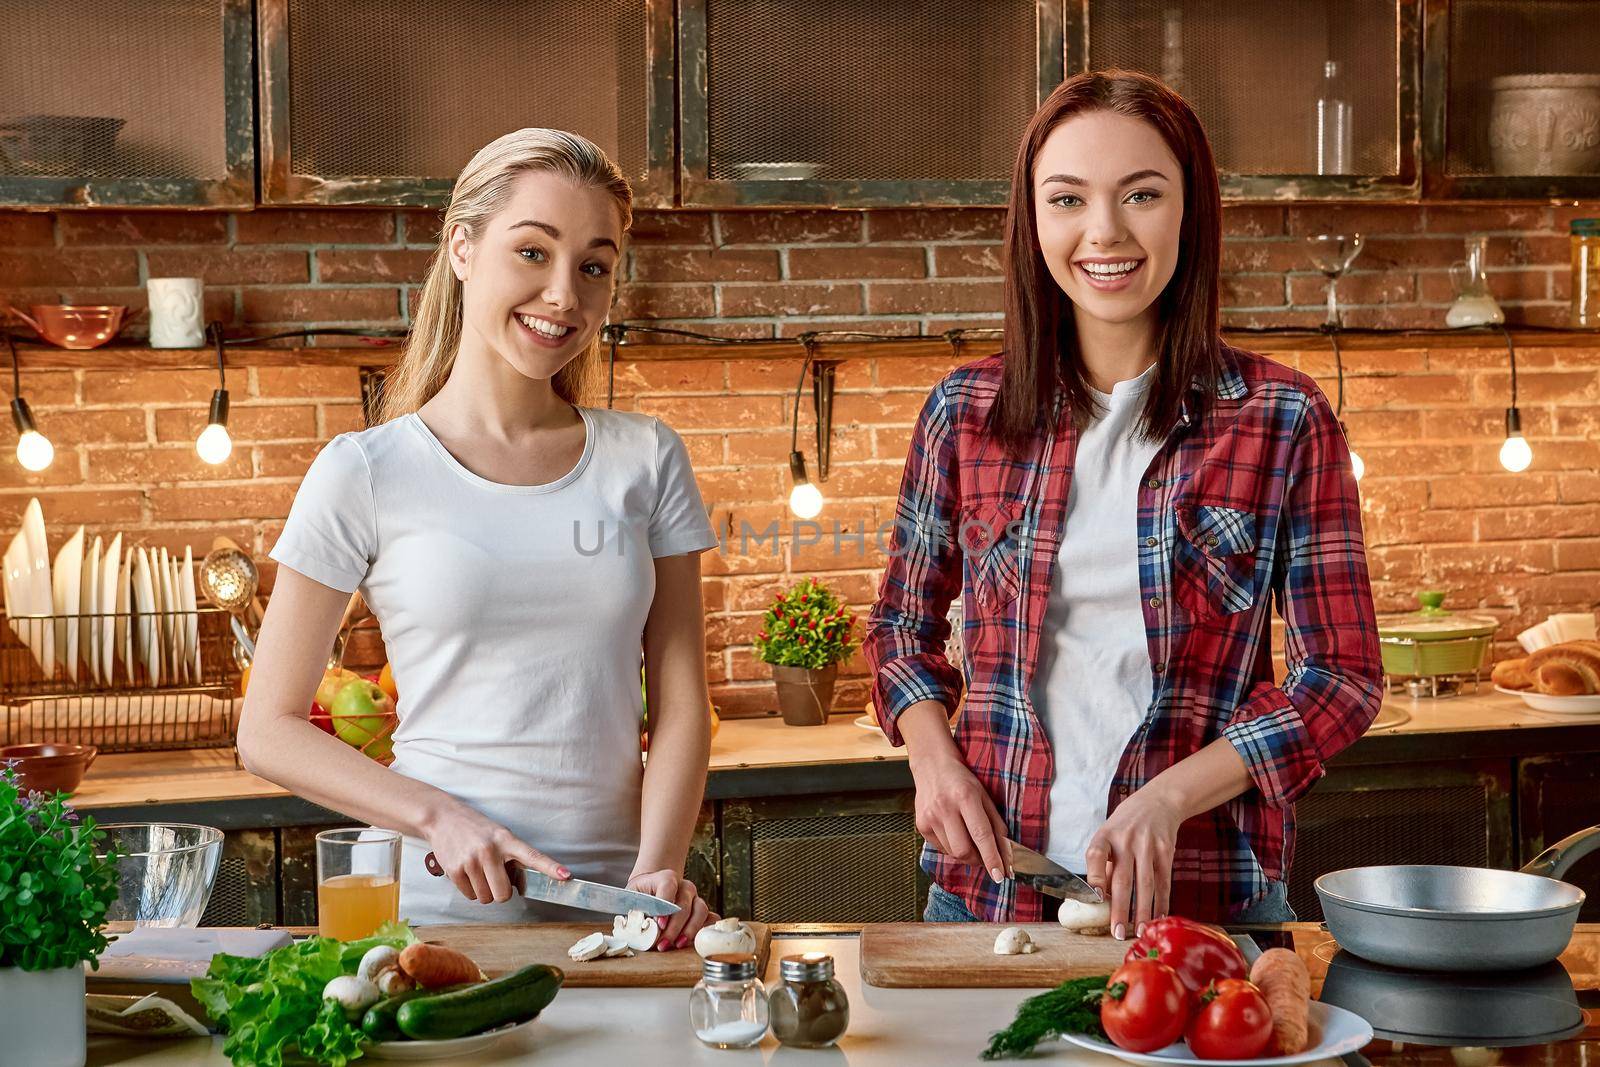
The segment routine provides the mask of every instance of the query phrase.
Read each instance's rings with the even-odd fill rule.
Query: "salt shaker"
[[[741,1049],[757,1045],[768,1031],[769,1007],[764,988],[758,976],[756,957],[748,954],[716,954],[703,960],[702,977],[690,993],[690,1021],[698,1039],[708,1046],[721,1049]]]

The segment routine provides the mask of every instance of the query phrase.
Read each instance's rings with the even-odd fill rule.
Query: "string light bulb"
[[[1524,471],[1531,465],[1533,454],[1530,446],[1522,433],[1520,412],[1517,406],[1517,374],[1515,349],[1509,330],[1502,324],[1500,330],[1507,345],[1510,371],[1510,405],[1505,412],[1506,436],[1499,451],[1499,461],[1506,471],[1517,473]]]
[[[33,472],[42,471],[50,466],[54,457],[54,446],[37,428],[32,412],[20,389],[20,370],[15,340],[7,330],[6,337],[13,367],[14,395],[11,404],[12,418],[19,434],[16,449],[18,463],[26,470]]]
[[[196,440],[196,449],[199,456],[206,464],[217,465],[226,461],[232,453],[232,441],[226,427],[229,413],[229,395],[226,388],[224,342],[220,323],[211,323],[208,328],[215,341],[220,385],[213,393],[209,407],[207,424]]]
[[[793,484],[789,499],[789,506],[793,514],[800,519],[811,519],[821,512],[824,501],[823,495],[818,487],[810,481],[807,475],[803,453],[794,450],[789,461]]]

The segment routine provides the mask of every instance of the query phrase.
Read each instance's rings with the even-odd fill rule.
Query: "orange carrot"
[[[418,942],[407,946],[400,954],[399,967],[420,986],[427,989],[480,981],[482,977],[479,966],[463,953],[443,945]]]
[[[1250,980],[1260,988],[1271,1010],[1273,1022],[1273,1036],[1266,1054],[1270,1056],[1294,1055],[1304,1051],[1308,1043],[1309,1003],[1310,980],[1307,967],[1293,951],[1274,947],[1262,953],[1251,968]]]

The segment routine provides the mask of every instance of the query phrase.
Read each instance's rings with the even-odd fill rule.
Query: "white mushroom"
[[[635,909],[628,912],[626,916],[616,916],[611,936],[625,939],[628,947],[638,952],[649,951],[655,944],[660,932],[660,928],[655,919],[645,915],[643,911]]]
[[[607,939],[603,933],[596,932],[585,936],[568,949],[568,955],[575,962],[585,962],[599,957],[607,951]]]
[[[399,951],[391,946],[381,945],[369,950],[361,959],[356,974],[359,979],[376,983],[379,974],[385,970],[399,966]]]
[[[1110,931],[1110,903],[1105,901],[1090,903],[1073,900],[1063,900],[1057,917],[1061,925],[1068,930],[1079,934],[1102,936],[1108,935]]]
[[[703,927],[696,935],[694,941],[695,952],[703,958],[718,954],[754,954],[756,950],[756,937],[749,927],[738,918],[724,918],[713,924]]]
[[[1018,927],[1007,927],[1000,932],[996,939],[993,950],[995,955],[1013,955],[1026,953],[1034,950],[1034,945],[1028,932]]]
[[[324,988],[322,995],[323,999],[332,999],[339,1003],[347,1018],[352,1021],[359,1019],[366,1009],[382,998],[382,994],[373,982],[354,976],[339,976],[329,981]]]
[[[604,954],[605,958],[622,957],[632,957],[634,952],[625,936],[606,936],[605,940],[606,946]]]
[[[381,970],[376,977],[375,984],[382,995],[386,997],[409,991],[416,987],[415,981],[398,966]]]

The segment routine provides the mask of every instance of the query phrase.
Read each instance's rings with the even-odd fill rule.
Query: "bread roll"
[[[1592,641],[1573,641],[1550,646],[1527,657],[1526,668],[1532,677],[1535,689],[1542,693],[1559,696],[1600,694],[1600,648]]]
[[[1500,661],[1493,666],[1491,673],[1491,680],[1494,685],[1509,689],[1518,690],[1533,688],[1534,681],[1527,668],[1527,656],[1513,659]]]

